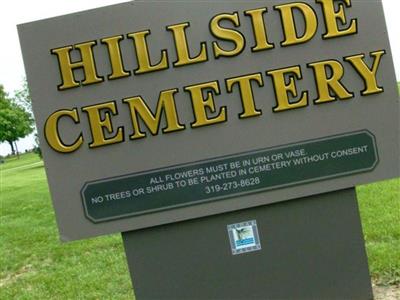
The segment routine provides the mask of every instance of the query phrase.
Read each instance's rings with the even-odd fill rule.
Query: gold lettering
[[[123,142],[124,138],[123,127],[118,127],[115,135],[111,137],[106,138],[104,130],[105,128],[109,134],[113,133],[113,127],[111,121],[111,115],[118,115],[115,102],[108,102],[91,106],[83,107],[82,110],[87,113],[89,121],[92,137],[92,141],[89,145],[90,148],[93,148],[113,144]],[[104,114],[102,115],[102,110]]]
[[[279,112],[308,106],[308,95],[307,91],[303,91],[300,99],[296,101],[289,101],[288,93],[295,97],[298,95],[294,79],[302,79],[301,70],[299,66],[290,67],[276,70],[268,71],[267,74],[271,76],[273,80],[276,97],[277,105],[273,109],[274,112]],[[289,83],[286,83],[286,74],[289,81]]]
[[[338,4],[339,8],[336,12],[334,0],[315,0],[322,5],[323,11],[327,32],[323,36],[325,39],[332,38],[341,36],[354,34],[357,33],[357,20],[353,19],[351,20],[350,24],[347,28],[339,29],[337,20],[339,20],[343,26],[347,24],[343,3]],[[339,0],[344,2],[347,7],[351,7],[351,0]]]
[[[386,53],[384,49],[379,51],[371,52],[369,56],[374,57],[374,61],[371,70],[363,60],[366,55],[363,54],[352,56],[345,57],[344,59],[352,64],[352,65],[363,79],[365,85],[365,89],[361,93],[363,96],[373,94],[384,92],[383,88],[377,85],[377,80],[376,76],[378,69],[382,56]]]
[[[134,42],[136,53],[138,64],[138,68],[134,72],[134,74],[140,74],[157,71],[169,68],[168,67],[168,57],[166,49],[161,51],[161,59],[157,64],[153,65],[151,64],[149,51],[147,45],[146,36],[150,34],[150,30],[143,31],[127,34],[128,38],[131,38]]]
[[[78,113],[76,108],[70,110],[61,110],[57,111],[50,115],[45,124],[44,128],[44,132],[46,140],[50,147],[59,152],[64,153],[70,153],[75,151],[82,145],[83,141],[82,133],[78,138],[70,145],[66,145],[61,139],[59,135],[58,124],[60,118],[64,117],[68,117],[72,119],[75,124],[79,123],[79,118]]]
[[[232,78],[226,80],[227,91],[231,94],[233,85],[237,84],[239,88],[242,102],[243,112],[239,116],[239,118],[243,118],[254,117],[262,114],[262,111],[257,109],[255,106],[251,83],[253,81],[257,82],[260,87],[264,86],[262,77],[260,73],[248,75]]]
[[[171,25],[166,28],[171,31],[172,31],[174,39],[176,49],[177,53],[177,61],[172,64],[176,67],[203,62],[207,60],[207,52],[206,43],[204,42],[201,43],[201,49],[199,54],[195,57],[191,57],[189,53],[189,49],[185,32],[185,28],[189,27],[191,25],[187,23],[183,23],[175,25]]]
[[[232,50],[226,50],[219,46],[218,42],[212,42],[215,58],[222,56],[230,57],[238,55],[243,51],[245,44],[245,39],[243,35],[238,31],[231,29],[221,27],[219,23],[223,20],[227,20],[232,22],[236,26],[234,27],[239,27],[240,25],[239,17],[237,12],[231,14],[221,14],[213,17],[213,18],[210,22],[210,29],[213,35],[217,38],[227,41],[233,42],[235,46]]]
[[[117,35],[119,36],[115,36],[101,39],[102,43],[107,45],[112,70],[112,74],[108,76],[109,80],[121,78],[126,77],[131,75],[131,73],[125,70],[124,69],[119,42],[123,39],[123,35]]]
[[[166,125],[162,130],[163,133],[168,133],[178,131],[185,129],[185,126],[180,124],[179,122],[175,104],[174,94],[178,92],[178,89],[171,89],[160,92],[155,114],[154,115],[142,98],[138,96],[122,100],[129,105],[133,128],[134,129],[133,133],[130,137],[132,140],[146,137],[146,133],[140,130],[139,120],[138,116],[139,116],[153,135],[157,135],[158,134],[161,121],[161,117],[163,112],[165,113]]]
[[[274,48],[274,44],[268,42],[267,33],[265,27],[263,15],[266,11],[267,13],[267,8],[259,8],[261,9],[248,10],[244,12],[244,14],[250,16],[252,21],[252,25],[255,38],[256,44],[251,50],[255,52]]]
[[[216,110],[214,100],[212,92],[213,92],[219,96],[220,92],[218,81],[209,82],[195,85],[185,87],[184,90],[190,93],[195,117],[195,122],[192,123],[191,126],[193,128],[224,122],[226,121],[226,107],[221,107],[220,111],[218,112],[217,116],[210,118],[207,113],[207,109],[214,114]],[[204,98],[203,92],[208,89],[206,98]]]
[[[308,41],[313,38],[317,30],[318,23],[316,15],[312,7],[305,3],[301,3],[295,2],[293,3],[274,6],[274,10],[279,10],[281,16],[283,28],[285,39],[281,44],[281,46],[286,46],[304,43]],[[304,19],[304,27],[305,27],[303,35],[299,36],[296,29],[294,13],[295,10],[299,11],[302,15]]]
[[[84,73],[85,78],[81,83],[83,85],[87,85],[102,82],[104,79],[97,75],[92,48],[96,45],[96,41],[92,41],[84,43],[78,44],[72,46],[68,46],[55,49],[51,49],[51,53],[57,56],[61,74],[62,83],[58,87],[59,90],[63,90],[80,86],[79,82],[75,80],[73,70],[76,69],[82,68]],[[71,61],[70,52],[74,49],[80,50],[81,60],[73,63]]]
[[[327,60],[308,64],[309,67],[313,68],[317,85],[318,94],[318,98],[313,101],[317,104],[334,101],[338,98],[342,100],[348,99],[353,97],[354,95],[346,90],[346,89],[340,81],[344,74],[344,70],[342,65],[338,61],[332,60]],[[330,91],[334,92],[335,96],[331,95]],[[332,75],[328,76],[328,68],[331,74]]]

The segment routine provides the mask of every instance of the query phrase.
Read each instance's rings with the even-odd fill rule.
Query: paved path
[[[41,164],[43,164],[43,163],[41,160],[40,162],[32,163],[33,164],[24,165],[8,169],[4,170],[0,169],[1,172],[4,172],[16,170],[28,168],[34,166]]]

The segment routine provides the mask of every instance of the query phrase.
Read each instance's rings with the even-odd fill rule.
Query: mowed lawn
[[[36,154],[25,154],[18,160],[8,161],[0,166],[1,170],[1,183],[0,249],[0,299],[132,299],[133,294],[122,242],[120,235],[109,236],[62,244],[59,239],[43,165]]]
[[[60,243],[44,171],[43,164],[35,154],[25,154],[18,160],[13,158],[0,166],[1,170],[0,261],[1,270],[0,279],[0,299],[132,299],[133,295],[120,234],[62,244]],[[381,284],[400,284],[400,178],[357,188],[364,233],[366,242],[371,274],[375,281]]]

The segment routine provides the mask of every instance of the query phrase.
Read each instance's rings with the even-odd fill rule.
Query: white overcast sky
[[[16,25],[19,24],[56,16],[123,2],[127,2],[122,0],[38,0],[34,1],[30,0],[16,0],[8,1],[2,0],[0,6],[0,30],[1,34],[0,53],[0,82],[8,93],[12,94],[15,90],[20,88],[22,80],[24,76],[24,67],[17,34]],[[387,26],[389,34],[396,72],[397,80],[400,82],[400,0],[383,0]],[[18,144],[20,150],[31,148],[33,141],[32,136],[19,141]],[[0,145],[0,155],[4,155],[10,153],[9,145],[4,143]],[[373,0],[361,0],[364,1],[375,1]]]

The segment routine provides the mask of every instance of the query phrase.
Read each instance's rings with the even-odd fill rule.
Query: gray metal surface
[[[340,191],[254,208],[131,232],[122,233],[136,299],[140,300],[155,299],[183,299],[187,300],[228,299],[248,300],[253,299],[361,299],[365,300],[373,298],[357,203],[354,189]],[[242,254],[232,255],[227,229],[227,225],[256,219],[261,245],[261,250]]]
[[[278,43],[283,39],[279,13],[272,6],[287,1],[234,1],[228,2],[136,1],[128,3],[26,24],[19,25],[19,33],[47,175],[61,237],[64,241],[148,227],[277,202],[354,186],[360,184],[399,176],[399,102],[390,50],[381,3],[377,1],[352,1],[352,7],[346,9],[347,19],[358,19],[358,34],[327,40],[320,38],[325,31],[320,7],[313,1],[306,2],[314,6],[319,20],[318,31],[313,39],[304,44],[281,48]],[[376,137],[379,163],[373,171],[239,197],[97,224],[93,224],[85,215],[80,192],[85,182],[228,155],[367,129]],[[192,54],[198,52],[201,41],[206,41],[210,58],[208,62],[139,75],[63,91],[56,90],[60,80],[57,58],[50,54],[50,49],[116,35],[151,29],[151,34],[148,38],[150,54],[154,61],[158,61],[161,49],[168,49],[171,64],[175,59],[175,48],[171,34],[164,26],[190,21],[187,33]],[[355,95],[352,99],[307,107],[274,114],[275,99],[271,77],[264,75],[267,70],[297,65],[302,69],[303,79],[296,81],[298,92],[308,90],[310,101],[317,96],[312,70],[305,64],[328,59],[335,59],[343,62],[345,74],[342,81]],[[141,95],[153,110],[160,90],[177,88],[176,101],[180,120],[187,126],[185,130],[171,134],[148,135],[145,139],[130,141],[128,137],[132,130],[128,107],[120,101],[124,98]],[[125,126],[125,142],[90,150],[87,144],[91,139],[86,114],[81,111],[81,107],[113,100],[117,102],[119,115],[112,118],[114,127]],[[240,30],[247,39],[245,50],[237,57],[213,59],[211,43],[214,39],[208,28],[208,21],[218,13],[239,11],[241,23]],[[228,122],[194,129],[190,127],[193,117],[189,94],[182,87],[212,80],[219,80],[222,94],[214,96],[217,109],[227,106]],[[66,141],[73,141],[81,130],[86,143],[77,151],[69,154],[57,153],[49,147],[43,136],[44,123],[50,114],[62,108],[72,109],[78,107],[81,123],[74,126],[72,120],[62,120],[59,127]],[[378,81],[386,92],[364,97],[359,95],[365,84],[348,63],[344,64],[343,57],[382,49],[387,50],[379,67]],[[238,119],[242,109],[238,92],[226,93],[224,79],[261,71],[265,85],[261,87],[254,86],[254,96],[257,107],[264,113],[257,118]],[[250,50],[254,42],[249,20],[242,11],[267,6],[265,20],[270,40],[276,44],[276,49],[254,53]],[[99,44],[94,50],[98,72],[105,77],[109,73],[110,67],[105,46]],[[121,44],[126,69],[133,70],[136,64],[131,40],[125,39]]]

